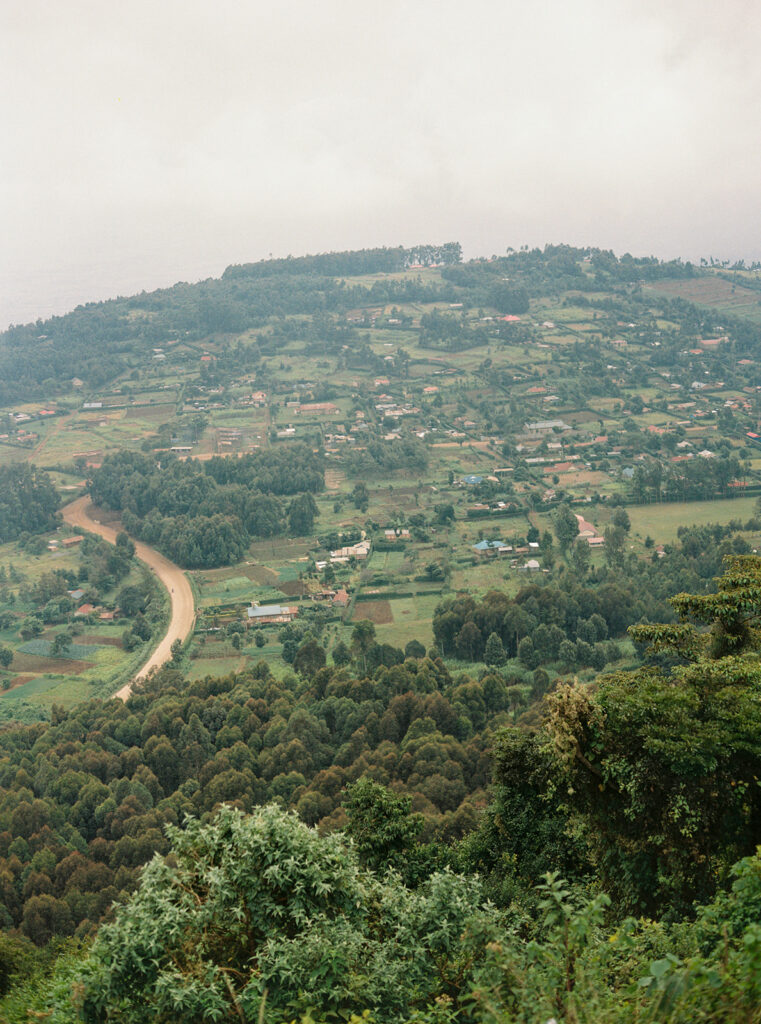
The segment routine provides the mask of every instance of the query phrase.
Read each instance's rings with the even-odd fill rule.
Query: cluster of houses
[[[411,536],[410,531],[408,528],[397,527],[384,529],[384,540],[388,542],[395,542],[398,540],[409,540]]]
[[[250,606],[246,608],[244,623],[247,627],[269,625],[284,625],[293,621],[299,614],[299,606],[274,604],[260,605],[253,601]],[[350,597],[346,589],[340,588],[336,590],[328,587],[322,587],[318,592],[311,595],[314,601],[329,603],[335,608],[342,609],[348,606]]]
[[[62,549],[67,550],[80,544],[84,539],[84,535],[74,535],[63,539],[53,538],[48,541],[47,547],[48,551],[56,552]]]
[[[536,558],[525,558],[525,556],[539,551],[539,544],[531,541],[528,545],[516,547],[508,544],[501,540],[491,540],[483,539],[474,545],[473,549],[479,557],[483,559],[497,557],[511,557],[511,567],[521,571],[527,571],[532,572],[540,570],[541,566]]]
[[[329,560],[320,560],[315,563],[317,569],[321,571],[329,564],[348,564],[352,557],[357,561],[364,561],[368,558],[372,548],[372,542],[368,539],[364,539],[354,544],[342,547],[329,552]]]
[[[387,416],[394,418],[398,418],[420,414],[420,409],[407,403],[399,404],[388,395],[384,394],[377,397],[382,400],[375,404],[375,409]]]
[[[246,625],[255,625],[285,624],[294,620],[298,614],[298,608],[294,606],[276,605],[259,605],[255,603],[246,609]]]
[[[532,541],[522,546],[514,546],[499,539],[483,539],[472,545],[472,549],[480,559],[509,557],[511,561],[511,567],[523,571],[537,571],[541,568],[540,563],[535,557],[525,558],[538,553],[540,546],[538,542]],[[575,514],[578,525],[578,537],[586,540],[589,546],[593,548],[602,546],[605,542],[604,537],[598,533],[597,529],[581,515]]]

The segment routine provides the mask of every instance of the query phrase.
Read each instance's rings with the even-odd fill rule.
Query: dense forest
[[[294,808],[309,822],[341,820],[342,788],[368,771],[383,781],[416,791],[416,807],[427,810],[445,835],[462,835],[475,822],[475,810],[468,797],[486,786],[488,775],[487,740],[490,722],[510,721],[511,696],[502,678],[454,682],[439,661],[422,657],[390,668],[379,667],[371,679],[349,669],[319,669],[312,677],[291,675],[278,683],[263,663],[253,673],[187,685],[177,671],[168,669],[127,705],[88,703],[65,715],[56,711],[50,724],[8,727],[0,734],[2,803],[0,830],[5,926],[15,926],[38,943],[98,921],[113,899],[136,883],[136,871],[156,850],[167,851],[163,825],[181,822],[185,813],[204,814],[228,800],[245,809],[274,799]],[[354,655],[362,661],[373,641],[358,629]],[[61,863],[78,870],[74,882]]]
[[[57,513],[60,503],[58,494],[46,472],[35,467],[24,464],[0,466],[0,542],[18,539],[23,533],[36,534],[49,531],[57,525]]]
[[[243,558],[251,539],[290,532],[298,535],[310,533],[317,510],[311,494],[321,491],[324,481],[322,460],[305,445],[298,442],[283,449],[248,454],[235,459],[215,458],[205,462],[182,461],[165,452],[157,457],[123,451],[107,457],[88,482],[89,492],[95,503],[120,512],[127,531],[155,546],[183,567],[194,568],[231,564]],[[291,501],[285,505],[278,498],[291,495]]]

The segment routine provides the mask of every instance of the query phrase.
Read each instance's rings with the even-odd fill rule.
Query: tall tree
[[[578,535],[579,531],[578,522],[570,507],[567,503],[562,503],[556,511],[553,518],[553,527],[561,550],[565,553]]]
[[[593,693],[580,686],[564,686],[551,696],[548,727],[568,788],[568,802],[584,827],[602,882],[626,911],[653,913],[666,905],[686,911],[695,900],[709,896],[737,858],[753,851],[761,832],[761,670],[755,652],[761,638],[761,559],[751,557],[731,559],[714,595],[680,595],[671,602],[685,620],[674,625],[636,626],[631,634],[654,654],[675,656],[682,662],[669,669],[652,666],[599,678]],[[712,625],[709,634],[687,622],[689,617]]]

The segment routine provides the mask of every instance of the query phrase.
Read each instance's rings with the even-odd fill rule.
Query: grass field
[[[677,531],[680,526],[701,525],[709,523],[726,523],[737,518],[744,522],[753,517],[756,501],[753,497],[731,499],[710,502],[661,504],[627,507],[632,526],[631,533],[634,537],[638,534],[643,538],[649,535],[658,543],[672,543],[677,537]]]
[[[756,320],[761,319],[761,295],[757,292],[714,276],[679,280],[665,281],[647,287],[647,291],[659,292],[678,297],[697,304],[710,306],[735,313]]]
[[[195,680],[210,676],[223,676],[235,672],[241,671],[246,661],[245,654],[227,657],[203,657],[192,660],[186,674],[189,680]]]
[[[30,701],[48,708],[55,703],[67,708],[95,695],[95,688],[85,680],[49,673],[44,675],[36,676],[27,682],[8,691],[0,692],[0,701],[7,702],[18,700]]]
[[[433,637],[431,623],[434,611],[441,599],[440,594],[422,594],[412,598],[400,598],[388,600],[364,601],[355,603],[352,622],[367,618],[375,623],[377,640],[402,648],[412,639],[417,639],[427,647],[432,643]]]

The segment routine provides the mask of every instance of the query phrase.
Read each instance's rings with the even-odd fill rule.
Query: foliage
[[[425,871],[417,841],[424,826],[423,815],[410,813],[411,797],[399,797],[366,776],[347,788],[347,796],[344,804],[348,818],[346,832],[353,840],[361,863],[374,871],[396,870],[408,884],[414,884],[431,871]]]
[[[318,1008],[322,1014],[345,1016],[358,1006],[371,1010],[379,1021],[403,1018],[415,1000],[428,1001],[447,991],[448,975],[457,971],[457,942],[466,927],[480,919],[478,884],[449,874],[435,875],[417,892],[405,890],[394,876],[386,883],[361,869],[352,848],[337,834],[325,837],[271,805],[246,816],[223,807],[209,824],[188,820],[184,829],[170,828],[172,860],[158,857],[144,870],[139,890],[112,923],[102,926],[83,971],[82,1014],[87,1021],[110,1020],[116,1007],[123,1022],[166,1019],[203,1020],[236,1019],[278,1021]]]
[[[34,534],[43,533],[54,529],[58,522],[57,511],[60,503],[57,493],[47,472],[26,464],[0,465],[0,543],[18,539],[23,533]]]
[[[562,655],[564,643],[572,665],[591,665],[599,669],[619,656],[615,645],[606,644],[609,634],[619,637],[646,607],[631,585],[617,582],[595,588],[570,582],[565,587],[529,585],[522,587],[513,598],[499,591],[488,591],[479,602],[468,595],[447,599],[436,607],[433,618],[434,636],[444,654],[498,666],[506,658],[518,657],[530,669],[544,663],[570,660]]]
[[[322,837],[270,806],[247,818],[226,807],[207,825],[190,820],[184,833],[175,830],[172,860],[156,859],[146,871],[139,891],[102,930],[76,979],[64,955],[43,995],[35,991],[30,1004],[57,1022],[170,1020],[209,1021],[264,1020],[409,1022],[459,1021],[465,1024],[547,1021],[600,1024],[709,1024],[759,1021],[761,1000],[761,925],[758,912],[761,853],[736,865],[732,889],[699,910],[697,921],[678,925],[631,918],[608,924],[609,900],[604,893],[588,894],[549,871],[536,885],[533,917],[514,913],[507,917],[482,902],[477,883],[446,873],[435,874],[416,891],[407,890],[393,872],[381,878],[359,867],[353,852],[338,836]],[[4,1000],[0,1008],[12,1009],[11,1024],[24,1020],[19,1002]]]
[[[317,510],[312,493],[323,488],[322,462],[306,445],[294,444],[278,451],[264,451],[231,459],[214,458],[203,463],[170,459],[165,463],[139,453],[122,451],[106,457],[92,476],[89,487],[94,501],[121,512],[124,524],[132,534],[159,548],[173,561],[191,568],[219,566],[241,560],[252,537],[269,537],[286,531],[310,533]],[[287,510],[275,496],[295,495]]]
[[[426,839],[440,832],[455,839],[475,822],[470,799],[487,785],[489,730],[498,717],[498,703],[487,706],[482,684],[456,685],[440,662],[425,657],[375,669],[372,678],[340,668],[318,668],[301,680],[292,674],[277,682],[263,662],[249,671],[223,679],[186,683],[179,671],[167,668],[128,701],[85,702],[65,713],[55,707],[49,723],[11,723],[0,730],[0,897],[6,925],[43,944],[53,934],[87,933],[116,898],[132,890],[140,868],[157,851],[165,853],[164,824],[178,824],[186,813],[202,817],[230,799],[246,810],[270,799],[296,809],[309,824],[345,821],[343,788],[368,773],[402,797],[413,796],[426,821]]]
[[[593,694],[576,686],[562,686],[550,698],[548,727],[569,793],[568,804],[581,819],[601,882],[620,904],[633,912],[656,912],[668,907],[683,913],[697,899],[710,897],[737,857],[751,852],[761,832],[761,667],[754,651],[745,653],[761,601],[758,583],[761,565],[758,559],[734,559],[719,584],[718,595],[703,598],[683,594],[673,600],[678,610],[705,618],[714,617],[722,643],[704,648],[693,633],[642,627],[637,635],[648,634],[655,648],[664,643],[691,660],[670,669],[650,667],[600,678]]]
[[[509,905],[512,900],[524,901],[530,887],[537,884],[544,873],[555,870],[567,877],[581,878],[590,871],[584,839],[573,834],[562,791],[559,787],[557,765],[541,736],[513,728],[504,730],[495,739],[492,774],[492,799],[477,828],[463,840],[458,851],[459,865],[469,872],[478,872],[484,877],[488,894],[498,905]]]

